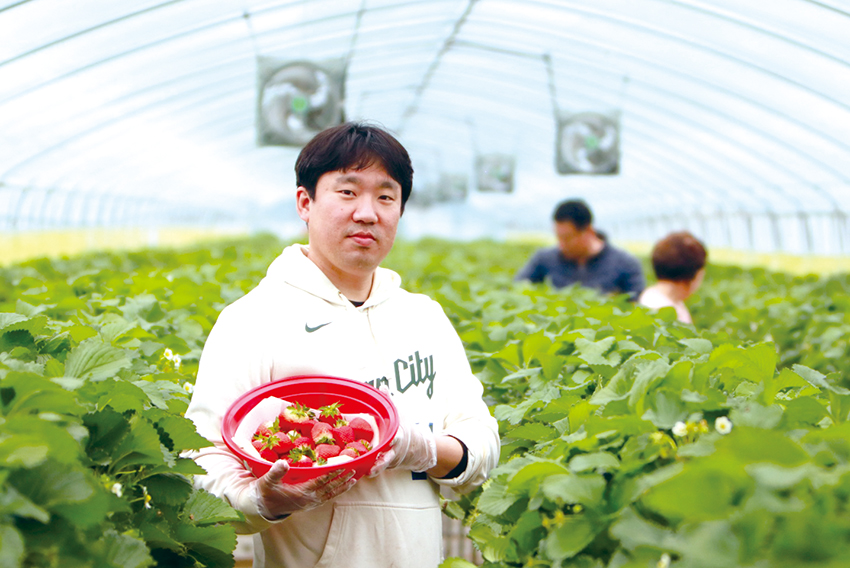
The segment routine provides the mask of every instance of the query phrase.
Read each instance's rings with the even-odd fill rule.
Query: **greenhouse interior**
[[[846,568],[850,557],[850,0],[0,0],[0,567]],[[356,410],[371,422],[360,440],[321,442],[282,409],[305,405],[310,424],[341,403],[334,432],[354,421],[341,401],[283,400],[279,417],[254,423],[264,405],[233,413],[237,400],[288,379],[316,375],[369,385],[367,396],[389,401],[388,415]],[[355,127],[370,132],[367,168],[361,158],[317,173],[313,188],[295,168],[327,135]],[[386,135],[409,155],[408,184],[378,135]],[[305,461],[342,473],[291,481]],[[334,192],[332,207],[316,197],[344,182],[358,189]]]

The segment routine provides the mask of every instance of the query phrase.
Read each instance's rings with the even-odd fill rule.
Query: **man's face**
[[[333,171],[323,174],[317,182],[315,198],[311,200],[303,187],[298,187],[297,202],[299,216],[308,224],[309,246],[309,257],[326,273],[332,273],[344,278],[370,277],[379,264],[391,250],[401,214],[401,187],[381,166],[373,165],[362,170]]]
[[[580,230],[570,221],[555,222],[555,231],[560,250],[564,257],[571,260],[576,260],[584,258],[588,253],[588,235],[591,230],[590,227]]]

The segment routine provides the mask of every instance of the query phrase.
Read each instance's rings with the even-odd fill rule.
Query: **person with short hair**
[[[370,568],[374,566],[436,567],[442,558],[442,516],[438,488],[445,485],[463,494],[482,484],[498,461],[500,450],[498,426],[483,399],[483,386],[472,372],[459,337],[439,304],[426,296],[403,291],[399,274],[379,266],[393,246],[397,228],[411,191],[413,170],[408,152],[389,132],[363,123],[348,123],[319,132],[302,150],[296,162],[296,210],[307,226],[308,245],[290,245],[271,263],[266,276],[251,292],[223,309],[203,349],[193,395],[186,416],[193,420],[200,434],[215,444],[191,455],[208,473],[194,477],[196,485],[224,498],[245,516],[245,522],[237,524],[237,532],[254,535],[254,567]],[[257,479],[223,443],[221,432],[223,414],[237,398],[255,387],[287,377],[300,375],[339,376],[367,383],[388,393],[399,413],[400,424],[389,451],[380,456],[368,476],[356,480],[343,469],[299,484],[286,483],[287,461],[277,460],[266,474]]]
[[[539,250],[515,277],[516,281],[529,281],[537,284],[547,281],[556,288],[577,284],[598,290],[603,293],[627,293],[635,300],[644,287],[644,277],[640,262],[632,255],[610,244],[592,225],[593,217],[590,209],[583,200],[567,200],[558,204],[553,213],[554,229],[558,242],[556,246]]]
[[[664,307],[674,307],[678,320],[684,323],[693,324],[692,317],[684,301],[699,289],[704,277],[707,253],[703,244],[687,231],[673,232],[657,242],[653,249],[651,258],[657,282],[642,292],[637,303],[653,309],[660,309]]]

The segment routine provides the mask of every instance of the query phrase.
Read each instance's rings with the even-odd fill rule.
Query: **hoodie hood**
[[[300,244],[287,246],[280,255],[270,265],[264,281],[274,286],[285,284],[289,285],[334,304],[352,306],[350,302],[327,277],[316,264],[307,257],[309,246]],[[401,277],[392,270],[378,267],[374,273],[372,286],[369,297],[362,307],[365,308],[377,305],[387,300],[401,286]]]

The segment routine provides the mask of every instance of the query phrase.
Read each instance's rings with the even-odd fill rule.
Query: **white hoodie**
[[[437,484],[451,486],[458,492],[468,491],[481,484],[499,459],[498,426],[482,399],[482,386],[471,372],[461,341],[439,304],[426,296],[402,291],[398,274],[378,267],[368,300],[360,307],[354,307],[306,255],[307,246],[295,245],[287,247],[269,268],[267,275],[255,289],[223,310],[204,347],[194,391],[186,416],[193,420],[200,434],[216,444],[192,455],[208,474],[196,477],[196,485],[224,498],[246,516],[246,522],[236,528],[239,533],[254,533],[255,568],[374,567],[434,568],[441,560],[441,518]],[[455,479],[418,479],[408,470],[387,470],[373,479],[361,478],[351,490],[315,509],[294,514],[282,521],[270,522],[259,515],[251,485],[255,478],[221,442],[221,419],[231,403],[248,390],[277,379],[306,374],[339,376],[387,387],[400,415],[406,420],[432,425],[435,434],[449,434],[463,441],[468,449],[467,470]]]

